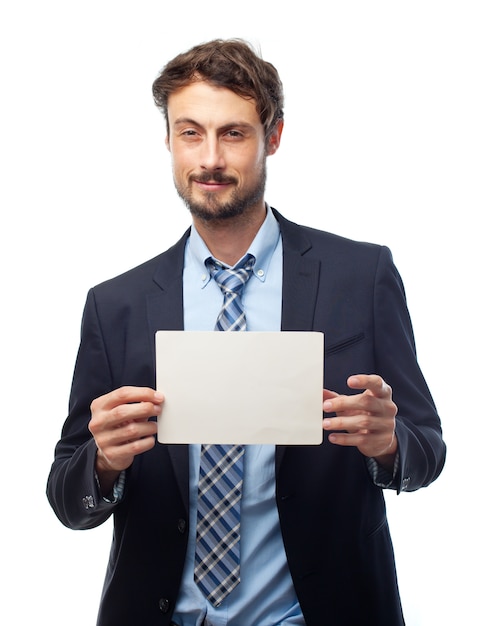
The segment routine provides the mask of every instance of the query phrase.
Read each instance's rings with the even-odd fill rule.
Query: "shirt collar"
[[[266,203],[267,214],[264,221],[246,253],[252,254],[256,259],[253,271],[254,274],[260,281],[265,282],[273,254],[278,244],[280,237],[280,230],[279,225],[270,208]],[[190,261],[196,269],[197,274],[203,288],[210,281],[211,277],[208,269],[205,264],[206,259],[212,256],[209,250],[193,224],[191,228],[190,236],[187,243]]]

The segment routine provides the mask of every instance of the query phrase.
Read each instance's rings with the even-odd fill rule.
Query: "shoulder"
[[[272,209],[280,225],[284,246],[288,249],[297,251],[302,255],[328,260],[337,264],[342,263],[362,263],[370,261],[377,264],[380,260],[392,262],[392,256],[390,250],[387,246],[375,243],[355,240],[336,234],[296,223],[286,219],[277,210]]]
[[[169,282],[182,275],[182,270],[184,259],[185,244],[190,232],[186,231],[182,238],[168,250],[120,274],[98,284],[90,290],[98,296],[109,295],[114,293],[120,296],[128,292],[132,293],[146,291],[153,289],[162,289]]]

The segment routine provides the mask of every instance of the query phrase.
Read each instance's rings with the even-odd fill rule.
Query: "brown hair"
[[[283,119],[283,87],[277,71],[274,66],[258,56],[250,44],[240,39],[225,40],[217,39],[206,43],[200,44],[177,56],[164,67],[152,87],[155,104],[163,113],[168,125],[168,98],[172,93],[196,80],[203,80],[215,86],[229,89],[241,97],[253,99],[256,103],[256,108],[264,129],[266,138],[268,138],[279,120]]]

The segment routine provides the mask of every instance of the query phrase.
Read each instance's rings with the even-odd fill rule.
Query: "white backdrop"
[[[3,400],[2,441],[1,623],[22,625],[44,620],[52,626],[86,626],[94,623],[110,543],[111,523],[93,531],[75,532],[60,526],[43,495],[54,447],[64,420],[85,295],[89,287],[155,255],[176,241],[190,221],[174,191],[164,139],[164,124],[151,99],[151,82],[168,59],[194,44],[215,37],[242,37],[252,41],[279,70],[286,92],[286,122],[281,150],[269,160],[267,200],[292,220],[352,237],[389,245],[404,280],[415,329],[420,361],[441,414],[449,452],[445,472],[432,487],[412,494],[386,496],[408,626],[431,626],[457,623],[478,626],[491,623],[488,593],[490,553],[487,478],[489,428],[489,240],[486,219],[490,204],[491,95],[490,91],[491,23],[486,1],[388,0],[290,3],[260,0],[173,3],[154,0],[87,0],[83,3],[25,0],[0,8],[1,98],[0,134],[2,231],[1,386]]]

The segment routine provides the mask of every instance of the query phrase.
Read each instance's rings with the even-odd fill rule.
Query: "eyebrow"
[[[254,130],[254,126],[248,122],[240,121],[231,121],[219,127],[218,130],[223,132],[223,131],[234,128],[247,129]],[[180,117],[175,120],[173,126],[176,127],[187,124],[203,128],[202,124],[191,118],[185,117]]]

